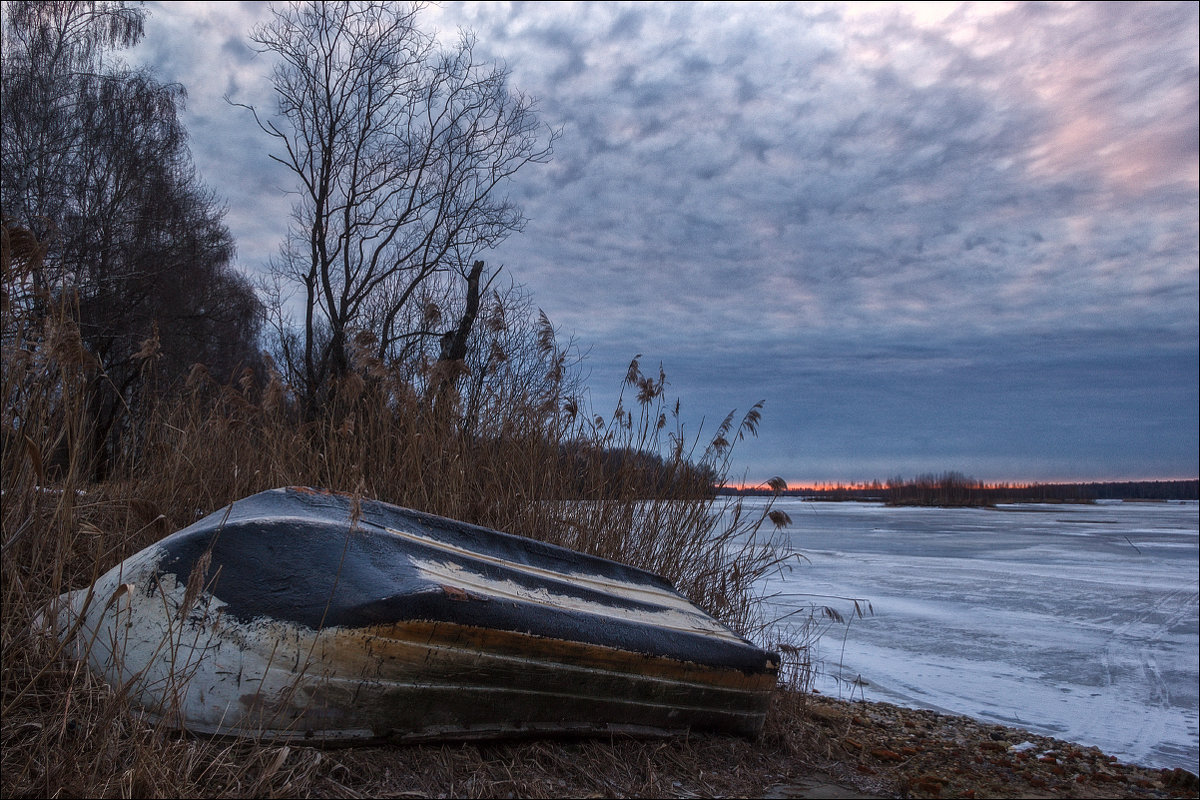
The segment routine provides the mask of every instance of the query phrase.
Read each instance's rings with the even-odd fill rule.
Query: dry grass
[[[73,723],[66,732],[35,729],[29,721],[5,733],[5,796],[22,797],[96,796],[357,797],[684,797],[761,796],[768,787],[806,774],[819,764],[819,729],[805,723],[791,709],[775,713],[764,737],[756,742],[732,737],[710,736],[670,739],[612,739],[508,741],[333,749],[195,739],[137,726],[134,715],[124,714],[102,688],[78,685],[75,695],[94,694],[105,708],[94,705],[70,719],[91,719],[92,729]]]
[[[779,558],[758,517],[699,490],[694,463],[721,479],[729,465],[730,442],[755,431],[757,407],[735,428],[732,416],[701,449],[668,425],[679,413],[663,400],[664,378],[646,379],[635,360],[626,384],[635,394],[632,412],[618,409],[609,420],[587,419],[563,393],[559,353],[543,328],[534,355],[550,367],[536,391],[512,383],[474,400],[468,425],[458,395],[441,393],[432,401],[400,373],[363,357],[338,393],[338,402],[315,419],[302,420],[288,401],[290,391],[276,375],[266,384],[217,385],[198,367],[184,388],[138,408],[107,482],[93,485],[87,386],[105,375],[83,347],[68,302],[35,294],[36,244],[10,240],[6,229],[3,286],[3,528],[2,793],[6,796],[555,796],[755,793],[762,759],[786,756],[788,737],[775,721],[765,750],[740,740],[540,742],[329,750],[188,738],[148,725],[126,701],[122,687],[102,684],[41,630],[37,615],[62,592],[90,585],[104,571],[158,539],[241,497],[276,486],[300,484],[343,490],[576,548],[663,573],[694,601],[743,634],[762,635],[752,586]],[[661,454],[654,481],[633,459],[615,463],[610,454],[622,450]],[[149,346],[145,368],[153,370],[153,346]]]

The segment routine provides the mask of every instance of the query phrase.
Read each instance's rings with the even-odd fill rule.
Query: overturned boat
[[[659,735],[694,729],[754,736],[760,731],[778,668],[778,656],[746,641],[689,602],[661,576],[556,546],[348,495],[290,486],[245,498],[156,543],[113,568],[92,586],[61,597],[57,634],[97,673],[164,724],[197,733],[315,741],[412,740],[523,735],[623,733]]]

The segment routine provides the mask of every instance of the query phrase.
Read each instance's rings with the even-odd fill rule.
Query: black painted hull
[[[82,613],[85,622],[72,644],[109,683],[130,686],[135,702],[173,726],[201,733],[323,740],[465,738],[546,733],[668,733],[694,729],[754,736],[761,729],[779,658],[737,636],[687,601],[659,576],[569,550],[384,504],[309,489],[289,488],[260,493],[202,520],[128,559],[97,581],[85,609],[86,589],[69,594],[60,620],[64,628]]]

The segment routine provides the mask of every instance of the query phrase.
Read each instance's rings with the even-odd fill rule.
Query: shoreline
[[[1178,767],[1195,774],[1200,774],[1200,763],[1167,765],[1148,763],[1128,754],[1099,742],[1088,743],[1080,739],[1071,738],[1071,731],[1056,732],[1048,728],[1039,729],[1034,721],[994,719],[956,711],[933,704],[923,703],[918,699],[883,691],[865,692],[865,696],[859,696],[857,689],[854,698],[839,697],[816,688],[809,690],[817,702],[856,704],[863,703],[897,707],[901,709],[933,713],[943,717],[963,718],[983,727],[1002,727],[1006,729],[1023,731],[1029,735],[1071,743],[1080,748],[1094,748],[1102,751],[1109,756],[1115,756],[1120,763],[1138,766],[1145,769],[1172,770]]]
[[[849,788],[874,797],[1009,797],[1150,798],[1193,797],[1197,791],[1197,776],[1184,768],[1162,769],[1124,762],[1095,748],[1013,727],[983,722],[970,717],[903,707],[880,701],[831,699],[820,695],[807,695],[805,714],[824,730],[816,737],[827,739],[831,759],[825,771],[837,777]]]

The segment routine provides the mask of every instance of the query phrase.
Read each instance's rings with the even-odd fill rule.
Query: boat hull
[[[64,595],[59,631],[96,672],[129,692],[132,700],[167,725],[199,733],[323,741],[398,740],[621,732],[650,735],[702,730],[753,736],[761,729],[779,658],[737,636],[683,598],[662,577],[550,545],[382,504],[308,489],[288,488],[254,495],[177,533],[124,561],[88,588]]]

